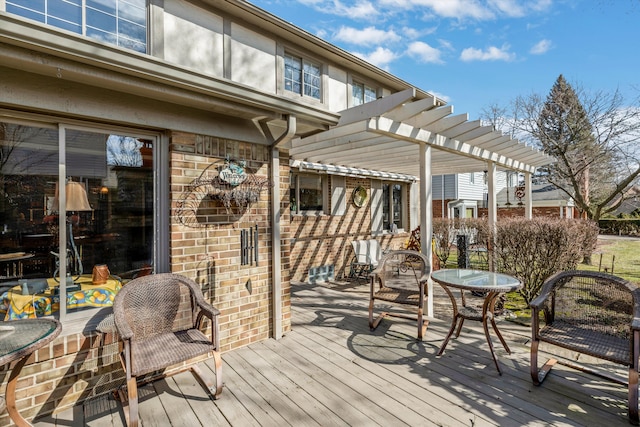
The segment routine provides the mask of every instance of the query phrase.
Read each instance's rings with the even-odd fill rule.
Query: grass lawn
[[[621,277],[640,286],[640,240],[632,239],[608,239],[604,239],[600,238],[595,252],[592,258],[592,265],[588,265],[580,264],[578,268],[581,269],[595,271],[604,271],[613,272],[614,275]]]

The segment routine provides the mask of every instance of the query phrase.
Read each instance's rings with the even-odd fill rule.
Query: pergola
[[[524,172],[525,180],[525,215],[531,219],[531,176],[537,168],[552,163],[553,158],[508,136],[496,131],[490,126],[482,126],[479,120],[469,121],[467,114],[453,115],[453,107],[445,105],[435,97],[416,98],[415,89],[407,89],[386,97],[343,111],[337,125],[327,130],[309,136],[292,139],[289,154],[293,161],[305,162],[309,165],[320,165],[327,170],[334,169],[347,170],[351,169],[375,171],[378,175],[391,174],[402,174],[416,177],[420,184],[420,213],[421,241],[430,243],[432,226],[432,175],[487,171],[489,225],[493,227],[497,218],[496,191],[496,173],[497,169]],[[430,284],[427,314],[433,316],[432,284]],[[422,252],[431,260],[431,245],[422,245]]]

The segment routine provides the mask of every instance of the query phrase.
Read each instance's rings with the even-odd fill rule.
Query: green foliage
[[[566,189],[572,194],[578,208],[582,212],[589,212],[591,194],[596,187],[591,185],[591,180],[598,179],[598,175],[611,170],[609,159],[596,143],[593,134],[593,128],[585,110],[573,88],[566,81],[561,74],[553,86],[540,113],[537,124],[538,131],[536,135],[544,151],[556,158],[557,162],[549,166],[547,170],[549,181],[562,188]]]
[[[640,219],[636,218],[617,218],[615,219],[600,219],[598,222],[602,234],[633,236],[640,236]]]

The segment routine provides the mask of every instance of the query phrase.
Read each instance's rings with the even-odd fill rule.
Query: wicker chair
[[[128,417],[128,425],[138,426],[137,379],[151,380],[191,369],[208,388],[214,398],[218,398],[222,391],[222,380],[221,373],[222,361],[219,351],[218,310],[206,302],[199,287],[192,280],[177,274],[164,273],[139,277],[129,282],[116,296],[113,308],[116,329],[123,343],[122,362],[126,373],[129,410],[124,412]],[[203,377],[197,366],[187,364],[166,374],[163,370],[206,354],[212,355],[215,360],[216,384]],[[211,340],[200,330],[204,316],[211,320]]]
[[[370,275],[369,327],[374,330],[384,317],[391,316],[416,320],[418,329],[417,338],[421,341],[428,325],[428,320],[423,319],[423,310],[427,287],[426,287],[430,272],[430,265],[426,257],[419,252],[410,250],[396,250],[389,252],[382,256],[377,267]],[[415,307],[418,315],[410,315],[398,312],[383,311],[374,321],[374,306],[376,300]]]
[[[630,422],[638,424],[638,364],[640,341],[640,290],[630,283],[618,277],[602,273],[582,271],[569,271],[559,273],[549,278],[544,284],[540,295],[531,304],[532,314],[531,375],[534,385],[540,385],[556,362],[625,384],[623,381],[605,374],[565,360],[549,359],[542,368],[538,370],[538,349],[540,341],[551,344],[570,350],[626,366],[628,370],[628,413]],[[545,325],[540,328],[540,312],[544,313]]]

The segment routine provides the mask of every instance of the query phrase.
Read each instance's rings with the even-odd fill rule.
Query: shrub
[[[434,252],[438,259],[441,268],[444,268],[449,257],[452,245],[456,235],[455,224],[454,220],[447,218],[435,218],[433,220],[432,237],[434,241]]]
[[[512,275],[523,282],[524,286],[520,293],[527,304],[538,295],[545,280],[553,274],[561,270],[575,269],[578,263],[593,252],[597,235],[597,226],[591,222],[561,219],[541,218],[529,219],[519,218],[500,219],[496,225],[494,241],[495,245],[490,249],[494,256],[497,271]]]

